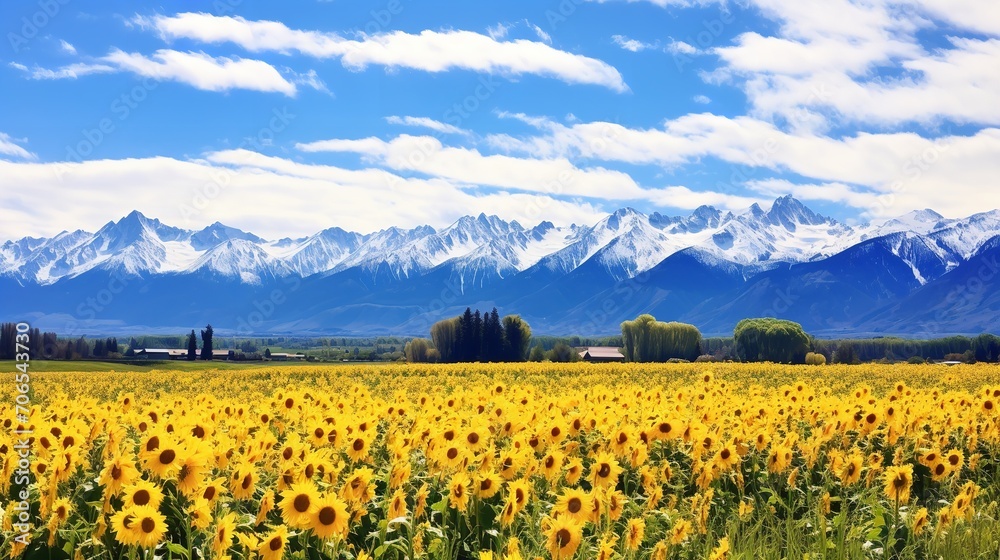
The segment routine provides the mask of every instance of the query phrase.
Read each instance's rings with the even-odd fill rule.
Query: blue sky
[[[620,206],[684,215],[703,203],[735,211],[791,193],[822,213],[847,221],[876,220],[929,206],[952,218],[1000,206],[996,179],[1000,173],[1000,6],[987,0],[751,0],[739,3],[708,0],[452,2],[229,2],[199,3],[76,2],[54,0],[0,5],[0,205],[5,209],[0,238],[52,235],[65,228],[91,230],[134,209],[191,230],[219,221],[269,237],[309,234],[332,225],[367,232],[394,225],[446,225],[463,214],[493,213],[523,222],[591,223]]]

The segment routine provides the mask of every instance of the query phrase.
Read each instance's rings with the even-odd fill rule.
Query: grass
[[[132,363],[80,360],[35,360],[30,362],[29,372],[141,372],[153,370],[188,371],[231,370],[277,367],[295,365],[301,366],[305,362],[295,361],[264,361],[258,362],[194,361],[178,360],[150,361],[146,363]],[[17,362],[10,360],[0,360],[0,372],[13,372]],[[324,362],[322,366],[333,366],[351,363],[337,362]],[[353,365],[362,364],[370,362],[354,362]]]

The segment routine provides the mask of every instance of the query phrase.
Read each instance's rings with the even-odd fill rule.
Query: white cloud
[[[550,44],[552,43],[552,39],[550,34],[546,32],[537,25],[528,23],[528,25],[535,33],[540,39],[546,43]]]
[[[6,133],[0,132],[0,155],[10,156],[16,158],[28,160],[32,160],[36,159],[36,156],[16,143],[18,141],[12,138]]]
[[[542,159],[520,158],[503,155],[485,155],[474,149],[468,148],[447,147],[434,137],[402,135],[388,142],[375,138],[352,140],[336,139],[296,145],[298,149],[308,152],[328,151],[357,153],[381,165],[397,171],[416,172],[471,186],[489,186],[524,191],[601,199],[633,200],[649,198],[650,193],[640,187],[627,173],[599,168],[578,168],[564,158]]]
[[[508,33],[512,26],[513,25],[506,25],[502,23],[498,23],[496,26],[487,27],[487,32],[490,37],[495,40],[501,40],[507,37]]]
[[[240,17],[217,16],[201,13],[184,13],[173,16],[157,16],[137,20],[144,25],[154,27],[166,39],[189,39],[206,43],[234,42],[250,52],[274,51],[286,54],[296,52],[319,58],[339,58],[344,66],[353,70],[362,70],[372,64],[392,68],[410,68],[434,73],[459,69],[513,76],[528,74],[554,77],[568,83],[600,85],[620,92],[628,90],[618,70],[599,60],[559,50],[543,43],[525,40],[501,41],[475,32],[458,30],[438,31],[425,30],[418,35],[397,31],[362,36],[359,40],[348,39],[336,34],[291,29],[277,21],[250,21]]]
[[[60,40],[60,48],[62,51],[71,55],[77,55],[77,50],[73,45],[68,42],[64,40]]]
[[[53,70],[36,67],[30,70],[23,65],[12,63],[14,67],[27,72],[32,79],[75,79],[89,74],[123,72],[128,72],[147,78],[184,83],[201,90],[221,92],[237,89],[281,93],[287,96],[295,96],[297,92],[295,82],[325,91],[325,85],[314,72],[293,76],[294,83],[283,77],[281,73],[268,63],[258,60],[239,58],[213,57],[202,52],[184,52],[166,49],[157,50],[150,56],[115,49],[95,63],[76,63]]]
[[[365,233],[392,226],[413,227],[426,224],[442,228],[463,215],[485,212],[532,226],[543,218],[559,225],[596,222],[606,213],[589,203],[562,200],[541,194],[472,191],[439,179],[413,179],[374,169],[349,170],[332,166],[310,165],[242,150],[209,153],[202,160],[184,161],[166,157],[114,160],[93,160],[80,163],[16,163],[0,160],[0,176],[41,200],[59,200],[61,204],[22,205],[15,190],[0,189],[0,206],[7,209],[0,225],[0,239],[16,239],[27,235],[50,236],[60,229],[81,229],[93,231],[111,217],[120,217],[135,209],[177,227],[197,229],[218,221],[273,239],[286,236],[305,236],[332,226]],[[264,209],[280,209],[281,220],[275,220],[273,213]],[[207,184],[217,196],[205,196]],[[195,204],[207,200],[204,207]]]
[[[567,126],[552,120],[526,117],[522,120],[539,128],[541,134],[519,138],[508,135],[487,136],[487,144],[510,153],[524,153],[533,157],[581,159],[675,168],[700,163],[702,158],[715,158],[732,165],[733,188],[767,185],[773,188],[780,183],[751,183],[749,177],[759,181],[790,172],[806,179],[795,182],[825,187],[846,205],[865,204],[861,209],[870,215],[892,215],[929,207],[950,215],[968,215],[984,209],[1000,208],[1000,194],[995,187],[1000,171],[1000,128],[988,128],[971,135],[947,135],[933,140],[914,133],[857,133],[839,138],[812,133],[790,133],[771,123],[749,117],[731,118],[707,113],[689,115],[666,122],[662,128],[636,129],[609,122],[580,123]],[[803,188],[795,193],[811,199],[828,200],[834,195],[819,196],[820,190]],[[830,184],[849,185],[852,191],[837,191]],[[878,205],[868,205],[876,196]]]
[[[683,41],[673,40],[667,46],[667,51],[674,54],[690,55],[699,54],[700,51],[695,47]]]
[[[647,43],[637,40],[629,38],[625,36],[616,34],[612,36],[612,39],[615,44],[624,49],[633,52],[639,52],[645,50],[658,48],[658,43]]]
[[[707,104],[711,103],[711,99],[705,95],[701,94],[694,96],[693,99],[696,103],[703,104]]]
[[[10,66],[26,73],[30,79],[42,80],[59,79],[76,79],[82,76],[92,74],[115,73],[117,69],[106,64],[84,63],[76,63],[64,66],[54,70],[36,66],[30,69],[26,65],[11,62]]]
[[[233,89],[245,89],[266,92],[279,92],[289,96],[296,95],[296,87],[282,76],[274,67],[262,61],[242,58],[213,57],[202,52],[182,52],[173,50],[161,49],[149,57],[136,53],[129,53],[119,50],[113,51],[103,59],[121,69],[129,71],[138,75],[160,80],[172,80],[188,84],[199,89],[210,91],[227,91]]]
[[[425,117],[401,116],[390,116],[385,119],[390,124],[414,127],[421,127],[445,134],[469,135],[469,131],[465,130],[453,125]]]

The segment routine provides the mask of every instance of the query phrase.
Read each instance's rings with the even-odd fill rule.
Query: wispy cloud
[[[659,48],[659,42],[649,43],[643,42],[638,40],[629,38],[623,35],[616,34],[611,37],[614,43],[623,49],[633,52],[639,52],[644,50],[655,49]]]
[[[7,134],[0,131],[0,155],[4,155],[25,160],[36,160],[36,155],[18,145],[17,141]]]
[[[615,68],[600,60],[556,49],[542,42],[523,40],[505,41],[475,32],[457,30],[437,31],[427,30],[414,34],[397,31],[362,36],[359,40],[349,39],[333,33],[292,29],[278,21],[252,21],[239,17],[217,16],[201,13],[184,13],[173,16],[158,16],[136,19],[138,24],[156,29],[164,39],[188,39],[206,43],[232,42],[251,52],[273,51],[286,54],[296,52],[318,58],[339,58],[345,67],[360,71],[373,64],[391,68],[410,68],[433,73],[459,69],[513,76],[529,74],[552,77],[568,83],[598,85],[622,92],[628,89],[621,75]]]
[[[426,128],[441,133],[448,134],[469,135],[469,131],[465,130],[453,125],[425,117],[401,116],[390,116],[385,119],[390,124]]]

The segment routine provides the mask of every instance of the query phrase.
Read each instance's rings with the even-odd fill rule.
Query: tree
[[[107,354],[105,345],[105,341],[101,339],[97,339],[94,344],[93,351],[93,356],[96,358],[105,357]]]
[[[553,348],[553,349],[546,353],[546,358],[553,362],[573,362],[578,361],[581,359],[578,352],[572,347],[562,342],[558,342]]]
[[[187,361],[195,361],[197,358],[197,340],[196,335],[193,329],[188,336],[188,340]]]
[[[626,321],[621,324],[624,355],[628,361],[641,362],[664,362],[671,359],[696,360],[701,353],[701,332],[692,325],[674,322],[667,323],[656,321],[652,315],[644,314],[631,321]]]
[[[271,357],[271,352],[269,348],[265,348],[264,355],[264,356],[266,359],[270,359]]]
[[[823,354],[812,352],[810,352],[805,355],[805,363],[809,365],[825,365],[827,362],[826,358]]]
[[[545,358],[545,352],[541,345],[535,345],[531,350],[529,358],[529,361],[536,362],[542,362]]]
[[[209,323],[205,329],[201,331],[202,344],[201,357],[202,360],[212,360],[213,356],[213,328]]]
[[[855,346],[852,342],[844,342],[839,345],[833,355],[833,362],[839,364],[854,364],[861,363]]]
[[[404,353],[408,362],[419,363],[425,363],[430,361],[428,352],[432,349],[430,340],[422,338],[415,338],[405,344]]]
[[[805,355],[810,349],[810,340],[799,323],[772,318],[757,318],[740,321],[736,326],[734,334],[737,356],[744,361],[767,361],[779,363],[804,363]]]
[[[504,317],[502,322],[503,328],[503,361],[520,362],[527,360],[531,341],[531,327],[518,315],[509,315]]]
[[[436,322],[431,328],[432,346],[438,350],[441,362],[452,362],[459,361],[460,357],[460,343],[459,339],[462,328],[460,324],[461,316]]]

